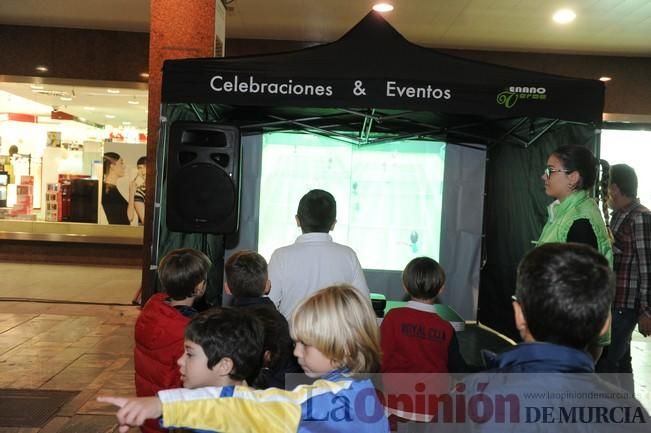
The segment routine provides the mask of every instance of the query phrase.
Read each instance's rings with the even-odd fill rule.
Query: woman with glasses
[[[568,145],[556,149],[548,158],[546,167],[542,177],[546,194],[557,199],[548,206],[548,220],[544,227],[537,245],[554,242],[572,242],[588,244],[606,256],[612,268],[613,256],[611,240],[605,223],[600,212],[596,201],[589,194],[595,184],[597,178],[599,162],[587,147],[574,145]],[[610,331],[592,344],[589,350],[596,362],[600,358],[603,347],[610,345]],[[602,190],[607,180],[601,183]],[[603,173],[609,173],[607,167]]]
[[[548,220],[538,241],[538,245],[551,242],[576,242],[590,245],[599,251],[612,263],[612,250],[611,241],[604,221],[595,200],[589,194],[595,184],[597,177],[599,163],[589,149],[583,146],[569,145],[558,148],[550,155],[542,178],[547,195],[556,199],[548,208]]]

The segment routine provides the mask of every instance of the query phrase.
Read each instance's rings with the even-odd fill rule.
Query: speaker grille
[[[166,190],[166,225],[169,230],[190,233],[230,234],[237,232],[239,224],[240,131],[236,126],[200,122],[174,121],[169,130],[169,147]]]
[[[181,216],[185,222],[200,224],[216,224],[222,221],[232,214],[236,208],[236,193],[234,184],[227,173],[209,164],[192,164],[179,170],[178,175],[179,181],[174,184],[174,196],[178,198],[178,202],[169,204],[175,207],[174,211]]]

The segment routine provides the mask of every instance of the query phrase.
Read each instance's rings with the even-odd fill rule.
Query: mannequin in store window
[[[130,182],[128,200],[123,197],[117,186],[118,180],[125,175],[125,164],[120,155],[114,152],[106,152],[103,158],[103,171],[104,175],[102,197],[102,206],[107,218],[109,224],[130,225],[135,215],[134,196],[136,187],[134,182]]]

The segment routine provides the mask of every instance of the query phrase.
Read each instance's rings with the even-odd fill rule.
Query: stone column
[[[215,28],[215,0],[150,0],[149,82],[147,160],[147,169],[146,186],[148,193],[146,199],[146,214],[144,232],[142,295],[143,302],[151,296],[154,286],[149,269],[151,262],[150,251],[152,240],[153,207],[156,172],[156,163],[155,158],[159,132],[161,95],[162,70],[164,59],[174,59],[213,56]]]

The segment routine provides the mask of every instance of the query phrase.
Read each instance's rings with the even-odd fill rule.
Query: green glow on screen
[[[335,242],[351,246],[356,252],[364,269],[402,270],[413,257],[428,256],[438,260],[439,256],[445,149],[445,142],[408,140],[359,147],[328,138],[304,133],[265,133],[263,137],[258,251],[268,259],[276,248],[293,243],[301,232],[294,219],[300,198],[311,189],[323,189],[332,193],[337,201],[337,223],[331,234]]]

